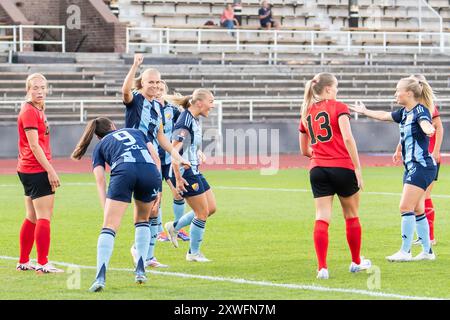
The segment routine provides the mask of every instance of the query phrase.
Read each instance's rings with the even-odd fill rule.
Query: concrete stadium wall
[[[259,150],[273,152],[279,151],[281,153],[294,153],[299,152],[298,137],[298,123],[295,121],[284,121],[282,122],[258,123],[240,122],[224,123],[222,132],[223,138],[224,151],[232,152],[237,156],[242,155],[235,149],[238,142],[245,146],[245,154],[253,154],[254,141],[257,142]],[[388,123],[365,121],[361,121],[357,122],[353,121],[352,126],[353,133],[358,146],[359,152],[391,152],[394,150],[399,138],[398,128],[396,124]],[[54,157],[65,157],[69,156],[76,144],[84,129],[84,125],[50,125],[52,150]],[[12,126],[0,126],[0,135],[1,139],[0,152],[0,158],[13,158],[17,157],[17,127]],[[279,141],[279,146],[272,148],[270,134],[274,130],[278,130],[279,138],[273,141]],[[450,139],[444,139],[443,143],[442,150],[447,152],[450,151]],[[450,132],[450,122],[444,122],[444,129],[447,136]],[[252,148],[249,148],[249,136],[257,137],[257,140],[253,140]],[[211,141],[204,140],[204,148],[211,144]],[[88,150],[88,154],[90,154],[95,143],[95,137],[94,142]]]

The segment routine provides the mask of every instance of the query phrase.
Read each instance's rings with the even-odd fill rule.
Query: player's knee
[[[215,206],[211,206],[208,208],[209,214],[209,216],[213,215],[216,211],[216,206],[214,205]]]
[[[412,212],[415,211],[413,206],[406,204],[401,203],[399,207],[400,213],[408,212]]]

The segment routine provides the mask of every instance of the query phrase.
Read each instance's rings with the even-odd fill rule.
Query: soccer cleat
[[[387,256],[386,259],[390,262],[407,262],[412,261],[412,256],[410,252],[408,253],[404,252],[401,250],[396,253],[390,256]]]
[[[436,257],[434,253],[435,252],[427,253],[423,251],[421,253],[416,256],[411,260],[416,261],[428,260],[433,261],[437,258]]]
[[[175,248],[178,248],[177,232],[174,227],[174,222],[172,221],[171,222],[167,222],[165,225],[165,228],[167,232],[167,235],[169,239],[172,243]]]
[[[189,235],[185,230],[181,229],[180,229],[177,235],[177,237],[183,241],[190,241],[190,239]]]
[[[100,280],[99,280],[94,281],[94,282],[89,289],[90,292],[101,292],[105,287],[105,282]]]
[[[319,279],[329,279],[329,274],[327,269],[325,268],[323,268],[319,270],[316,278]]]
[[[186,259],[187,261],[196,262],[209,262],[212,260],[207,259],[203,254],[199,252],[195,254],[189,253],[189,251],[186,255]]]
[[[56,268],[52,264],[48,263],[44,265],[37,264],[36,267],[35,271],[40,274],[47,273],[64,273],[64,270]]]
[[[35,270],[36,268],[37,267],[30,262],[26,262],[28,263],[17,263],[16,268],[17,271],[22,271]]]
[[[349,268],[349,272],[354,273],[369,269],[371,266],[372,265],[370,260],[363,257],[360,257],[360,263],[359,265],[353,262],[352,261]]]
[[[137,264],[135,272],[135,282],[138,284],[142,284],[146,282],[147,280],[147,278],[145,274],[145,267],[142,258],[140,258]]]
[[[157,237],[157,241],[162,242],[166,242],[170,241],[167,235],[163,230],[162,232],[158,233]]]
[[[151,259],[146,261],[145,266],[145,267],[160,268],[167,268],[170,266],[161,263],[157,261],[157,260],[155,257]]]

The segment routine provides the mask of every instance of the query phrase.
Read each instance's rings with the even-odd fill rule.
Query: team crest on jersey
[[[413,120],[414,116],[414,114],[411,114],[407,116],[406,120],[407,122],[411,122]]]
[[[166,120],[171,120],[172,118],[172,114],[168,113],[166,113],[165,116]]]
[[[194,191],[198,191],[199,189],[199,184],[197,183],[195,183],[190,186],[192,187]]]

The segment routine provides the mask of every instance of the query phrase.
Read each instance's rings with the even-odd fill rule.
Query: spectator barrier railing
[[[0,33],[7,39],[3,40],[0,40],[0,45],[7,45],[10,51],[15,52],[23,52],[26,45],[46,44],[47,45],[57,45],[61,47],[61,52],[65,52],[66,48],[65,39],[65,26],[53,25],[0,25]],[[60,39],[62,39],[58,41],[38,40],[34,40],[34,34],[33,36],[33,40],[25,40],[25,32],[30,29],[33,30],[33,35],[35,29],[54,30],[60,30]]]

